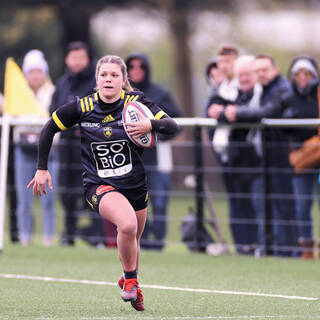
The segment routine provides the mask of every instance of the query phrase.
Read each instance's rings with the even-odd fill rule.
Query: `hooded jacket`
[[[151,69],[149,60],[147,56],[141,53],[135,53],[128,55],[125,62],[128,68],[129,67],[130,61],[134,59],[138,59],[142,61],[142,66],[145,72],[145,77],[141,82],[137,83],[134,82],[129,79],[131,84],[133,88],[138,90],[144,92],[145,96],[152,101],[158,105],[165,112],[171,117],[181,117],[182,114],[172,96],[168,90],[161,86],[152,82],[151,81]],[[157,165],[157,148],[152,148],[150,149],[146,149],[143,154],[143,160],[146,165]],[[158,134],[158,139],[163,140],[167,140],[171,139],[176,135],[168,135]]]
[[[317,65],[314,59],[309,56],[303,55],[297,57],[293,60],[289,69],[289,75],[293,92],[291,96],[287,99],[286,103],[288,107],[284,116],[288,118],[307,118],[305,119],[319,118],[318,109],[318,105],[317,88],[319,84],[319,73]],[[315,75],[308,85],[304,89],[300,88],[296,81],[294,79],[292,75],[292,70],[297,62],[301,61],[302,59],[310,61],[316,71]],[[317,130],[314,128],[292,128],[291,133],[292,141],[297,143],[298,148],[304,141],[313,136],[317,134]]]

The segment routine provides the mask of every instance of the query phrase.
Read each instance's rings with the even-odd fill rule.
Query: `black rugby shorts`
[[[135,211],[138,211],[146,208],[148,203],[148,193],[146,184],[144,186],[131,189],[121,189],[108,185],[90,184],[85,187],[85,197],[87,202],[88,202],[92,209],[99,213],[99,204],[102,198],[106,193],[113,192],[118,192],[125,196]]]

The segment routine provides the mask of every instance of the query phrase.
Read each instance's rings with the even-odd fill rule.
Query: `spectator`
[[[238,49],[232,45],[226,45],[222,44],[218,51],[218,66],[224,78],[217,91],[212,93],[213,94],[208,101],[206,107],[206,116],[211,118],[218,119],[220,114],[224,110],[224,105],[220,102],[226,100],[230,102],[235,100],[238,94],[237,81],[234,75],[234,63],[238,55]],[[230,126],[220,126],[214,130],[210,128],[208,131],[209,140],[212,141],[213,149],[222,168],[222,178],[226,189],[230,216],[235,216],[234,210],[234,200],[231,196],[232,190],[229,185],[228,164],[228,153],[227,149],[229,141],[230,130]]]
[[[237,81],[235,77],[234,70],[234,63],[238,56],[238,50],[235,46],[231,45],[222,45],[218,51],[218,67],[222,74],[224,79],[221,83],[219,89],[219,95],[224,98],[231,100],[237,95]]]
[[[236,47],[229,45],[222,45],[218,52],[218,66],[222,73],[224,77],[224,79],[220,85],[218,91],[214,96],[218,96],[224,99],[231,101],[235,100],[238,94],[237,81],[234,75],[234,63],[238,55],[238,51]],[[230,132],[230,128],[222,126],[213,131],[214,130],[209,130],[209,139],[212,140],[214,150],[217,154],[220,162],[223,167],[228,162],[227,153],[228,140]],[[212,103],[207,109],[207,115],[212,118],[217,118],[217,115],[219,115],[223,109],[222,105]]]
[[[158,140],[156,148],[145,150],[143,154],[143,159],[147,172],[148,187],[150,191],[150,197],[153,216],[152,223],[148,218],[144,232],[142,236],[141,247],[147,249],[162,250],[165,245],[165,238],[167,230],[167,211],[171,181],[172,162],[170,140],[175,135],[170,135],[158,134]],[[129,55],[126,59],[126,63],[128,70],[128,75],[133,87],[138,89],[144,92],[147,98],[151,98],[158,105],[171,117],[180,117],[181,113],[170,93],[164,88],[156,84],[151,81],[151,69],[149,59],[143,54],[139,53],[135,53]],[[154,239],[150,238],[154,235]]]
[[[247,142],[247,136],[250,129],[234,129],[230,132],[227,151],[227,161],[224,166],[229,169],[224,174],[225,181],[232,205],[232,211],[230,207],[230,225],[233,238],[238,253],[243,254],[253,254],[257,240],[257,227],[255,223],[256,217],[252,196],[254,181],[256,177],[252,172],[248,172],[252,167],[256,167],[260,165],[260,160],[254,148],[253,144]],[[261,87],[256,83],[256,79],[254,71],[254,56],[240,56],[235,62],[235,74],[239,88],[236,99],[231,101],[218,96],[212,97],[208,103],[209,107],[213,104],[218,106],[222,111],[214,118],[220,121],[226,121],[223,110],[227,105],[236,105],[240,108],[244,105],[254,106],[258,103],[261,91]]]
[[[83,209],[82,189],[78,186],[82,186],[82,169],[80,159],[80,131],[79,127],[74,127],[69,130],[62,132],[59,143],[59,184],[63,209],[64,209],[64,231],[60,242],[65,245],[74,245],[75,238],[77,230],[78,212]],[[71,101],[76,96],[84,97],[92,93],[95,86],[95,67],[90,58],[89,50],[86,44],[80,41],[70,42],[67,48],[65,62],[67,69],[65,73],[56,83],[56,90],[53,96],[50,109],[51,114],[60,106]],[[100,217],[97,214],[92,217],[92,225],[94,226],[87,235],[89,238],[93,233],[97,236],[103,233]]]
[[[292,62],[289,71],[289,76],[293,90],[293,94],[287,103],[290,107],[286,111],[287,116],[293,118],[319,118],[318,109],[318,105],[317,88],[319,84],[319,73],[317,63],[312,57],[303,55],[295,58]],[[313,192],[315,185],[319,194],[320,189],[318,183],[318,169],[303,173],[295,174],[293,179],[296,198],[297,221],[298,227],[298,240],[302,250],[302,259],[310,259],[314,258],[313,251],[314,242],[313,239],[311,209],[313,201]],[[304,141],[317,134],[317,129],[297,128],[292,129],[292,141],[295,149],[301,147]]]
[[[223,81],[224,80],[224,76],[218,66],[218,58],[216,57],[212,59],[211,59],[207,65],[206,68],[205,73],[206,79],[210,87],[210,94],[211,96],[216,94],[218,89],[220,85]]]
[[[272,234],[268,235],[268,241],[272,243],[272,248],[266,253],[283,256],[296,256],[294,251],[297,244],[297,236],[296,227],[292,223],[295,218],[295,202],[293,194],[292,169],[289,163],[288,156],[289,149],[287,137],[282,129],[269,129],[265,131],[264,137],[266,146],[266,166],[268,171],[266,189],[270,199],[267,203],[267,207],[271,210],[265,213],[271,220],[267,222],[272,224]],[[263,91],[260,100],[260,107],[253,108],[245,107],[239,108],[235,106],[229,106],[224,113],[229,121],[239,121],[246,122],[259,121],[263,118],[281,118],[286,107],[282,102],[292,91],[289,83],[286,78],[281,75],[278,67],[273,57],[264,54],[256,56],[255,65],[255,70],[258,82],[262,85]],[[263,185],[261,181],[261,186],[256,188],[263,191]]]
[[[37,165],[37,147],[41,126],[21,126],[14,127],[13,133],[13,137],[15,145],[15,182],[17,193],[17,212],[19,231],[19,238],[20,242],[24,247],[31,243],[33,223],[32,212],[32,192],[24,187],[32,177],[36,171]],[[34,93],[36,99],[41,107],[48,110],[53,92],[54,92],[54,86],[51,81],[48,74],[48,65],[42,52],[38,50],[31,50],[24,57],[22,69],[30,87]],[[43,218],[43,244],[50,247],[53,243],[56,216],[55,209],[55,194],[53,193],[46,198],[41,199]],[[56,171],[56,163],[53,152],[50,156],[49,165],[52,171]],[[32,115],[33,118],[37,115]]]
[[[10,129],[8,164],[8,170],[7,185],[8,189],[9,211],[9,222],[10,240],[14,243],[19,241],[18,229],[17,224],[17,205],[16,192],[14,172],[14,154],[13,133],[12,126]],[[0,114],[2,115],[4,107],[4,97],[0,92]]]

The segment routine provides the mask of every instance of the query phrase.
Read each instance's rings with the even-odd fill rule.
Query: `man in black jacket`
[[[295,248],[297,245],[297,231],[296,226],[292,223],[295,219],[296,213],[292,179],[292,167],[290,166],[288,157],[289,149],[288,137],[283,129],[269,129],[264,132],[265,150],[265,164],[268,171],[266,186],[266,190],[270,201],[267,201],[267,210],[266,214],[268,222],[271,224],[271,234],[268,234],[270,247],[267,253],[283,256],[296,256]],[[242,122],[246,122],[259,121],[263,118],[281,118],[287,106],[282,102],[293,93],[288,80],[281,75],[273,57],[266,55],[257,55],[255,62],[255,68],[258,82],[262,85],[263,89],[259,108],[229,106],[224,113],[229,122],[237,121]]]
[[[82,169],[80,161],[80,132],[78,127],[61,132],[59,143],[59,185],[61,194],[62,204],[65,212],[65,229],[62,238],[62,244],[73,245],[77,229],[77,220],[78,211],[83,208],[82,174]],[[70,42],[67,48],[65,62],[67,69],[65,73],[56,83],[56,90],[53,96],[49,113],[53,113],[57,107],[69,102],[77,96],[83,97],[92,93],[96,84],[95,79],[95,67],[92,63],[90,57],[89,50],[86,44],[80,41]]]
[[[167,230],[167,209],[171,184],[171,172],[172,166],[171,151],[171,147],[168,141],[173,138],[173,136],[158,134],[158,140],[157,147],[145,150],[143,154],[143,160],[147,171],[148,187],[150,191],[150,196],[153,212],[153,217],[152,222],[148,219],[141,241],[141,247],[147,249],[162,250],[165,244],[165,238]],[[146,55],[139,53],[135,53],[129,55],[126,59],[126,63],[128,70],[129,79],[133,87],[145,93],[146,97],[150,97],[157,104],[171,117],[179,117],[182,115],[173,98],[169,91],[162,87],[151,82],[151,70],[149,60]]]

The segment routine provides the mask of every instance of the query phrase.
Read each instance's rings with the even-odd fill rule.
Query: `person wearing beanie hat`
[[[293,79],[296,73],[297,74],[300,70],[304,70],[308,72],[309,72],[312,78],[318,78],[319,76],[319,72],[317,64],[315,60],[310,56],[305,55],[301,55],[294,58],[289,69],[289,75],[290,79]]]
[[[30,244],[32,236],[32,213],[31,209],[33,200],[32,196],[32,192],[25,190],[25,186],[36,170],[37,160],[37,145],[41,128],[37,126],[16,126],[13,132],[13,136],[15,144],[15,178],[17,193],[17,212],[19,235],[20,243],[25,246]],[[29,85],[32,90],[39,105],[48,111],[53,93],[55,89],[49,77],[49,68],[43,52],[34,49],[28,52],[24,57],[22,67],[23,73]],[[43,243],[46,247],[52,245],[55,229],[55,193],[51,193],[48,197],[41,199],[43,218]],[[53,151],[50,155],[49,164],[53,171],[57,171],[57,162]],[[39,115],[32,115],[33,118]]]
[[[33,69],[42,70],[47,76],[48,72],[48,64],[45,58],[43,53],[39,50],[33,49],[26,54],[23,60],[23,62],[22,69],[24,74],[27,75],[28,74],[30,70],[35,70]]]
[[[293,90],[293,94],[287,103],[290,106],[286,113],[289,118],[319,118],[317,90],[319,83],[319,70],[316,62],[311,56],[305,55],[301,55],[294,58],[289,69],[289,77],[291,81],[291,85]],[[313,188],[317,183],[320,163],[317,168],[304,173],[295,174],[293,180],[296,202],[297,213],[296,218],[298,229],[298,239],[301,249],[301,259],[310,259],[314,258],[314,245],[312,225],[312,218],[311,211],[314,198],[313,193]],[[317,134],[316,128],[295,128],[291,134],[292,144],[296,150],[308,139]],[[318,200],[320,199],[319,194],[319,187],[318,190]]]

